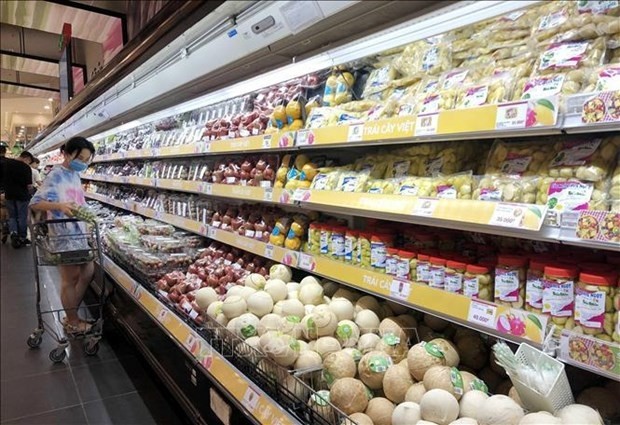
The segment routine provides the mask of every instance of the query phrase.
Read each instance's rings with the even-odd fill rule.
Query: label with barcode
[[[207,230],[207,237],[211,239],[215,239],[217,235],[217,229],[211,226],[209,226]]]
[[[274,253],[274,245],[270,244],[266,244],[265,249],[265,251],[264,255],[266,258],[273,259]]]
[[[265,188],[264,191],[264,198],[263,196],[264,201],[268,202],[272,202],[273,198],[273,189],[271,188]]]
[[[393,279],[390,288],[390,295],[394,298],[402,300],[407,300],[410,294],[411,290],[411,285],[409,281],[397,279]]]
[[[263,138],[262,148],[265,149],[267,149],[271,148],[272,144],[272,135],[264,135]]]
[[[468,322],[491,328],[495,328],[495,321],[497,313],[497,307],[494,305],[471,300],[468,315]]]
[[[243,406],[251,413],[256,409],[260,397],[258,393],[248,386],[248,387],[243,397],[242,402]]]
[[[313,271],[316,265],[313,257],[309,255],[304,253],[300,253],[299,258],[299,268],[310,271]]]

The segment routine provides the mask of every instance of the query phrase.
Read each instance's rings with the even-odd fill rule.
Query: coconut
[[[309,315],[313,313],[316,307],[316,306],[308,304],[304,306],[305,315]]]
[[[461,370],[460,372],[463,382],[464,392],[467,392],[471,390],[479,390],[488,393],[488,388],[485,382],[469,372]]]
[[[421,325],[418,325],[417,330],[418,336],[420,341],[424,341],[428,342],[436,338],[441,337],[441,334],[439,334],[434,331],[427,326],[423,324],[419,324]]]
[[[298,296],[300,301],[305,305],[317,305],[323,303],[323,298],[324,294],[322,288],[318,282],[312,282],[310,281],[304,284],[300,284],[299,294]]]
[[[392,425],[392,415],[394,411],[395,407],[393,403],[387,399],[382,397],[375,397],[369,401],[368,405],[365,411],[365,414],[370,417],[374,425]]]
[[[239,347],[243,347],[241,349],[245,356],[249,356],[253,353],[252,349],[260,352],[260,337],[258,336],[254,336],[250,337],[245,340],[245,344],[239,344],[238,348]]]
[[[386,398],[395,403],[402,403],[405,399],[406,394],[408,390],[414,383],[414,382],[410,375],[406,366],[394,365],[389,367],[384,376],[382,384]]]
[[[391,301],[387,300],[386,304],[390,306],[391,309],[395,315],[400,315],[408,313],[410,311],[409,308],[401,304]]]
[[[283,320],[281,316],[272,313],[264,316],[260,319],[257,330],[257,334],[260,336],[264,335],[267,331],[280,331],[282,328],[282,322]]]
[[[309,344],[306,342],[300,339],[296,340],[298,341],[300,348],[300,353],[309,350]]]
[[[314,348],[316,352],[320,354],[322,358],[325,358],[328,354],[342,350],[340,344],[336,339],[332,337],[326,336],[327,337],[322,337],[316,340],[316,343]]]
[[[265,277],[258,273],[252,273],[247,276],[244,281],[245,286],[248,287],[252,288],[256,290],[261,290],[265,287],[266,281]]]
[[[339,351],[328,354],[323,361],[323,376],[330,387],[336,379],[347,377],[354,378],[357,372],[357,365],[353,358],[348,354],[342,351]]]
[[[299,345],[296,339],[288,335],[277,332],[271,331],[261,336],[260,342],[261,350],[270,358],[280,365],[287,367],[293,365],[299,356]]]
[[[274,304],[273,300],[267,292],[263,291],[259,291],[249,296],[247,300],[247,307],[249,311],[259,317],[263,317],[263,316],[272,312]]]
[[[303,334],[301,323],[301,319],[297,316],[287,316],[282,318],[281,327],[281,332],[292,336],[297,339],[302,338]]]
[[[431,339],[431,343],[435,343],[442,351],[445,357],[447,366],[456,367],[460,364],[460,359],[459,354],[453,344],[449,341],[445,339],[441,338],[437,338],[432,340]]]
[[[228,320],[235,318],[239,316],[247,311],[247,305],[245,300],[240,296],[234,295],[236,296],[228,296],[224,301],[222,305],[222,312]]]
[[[353,347],[357,345],[360,336],[360,332],[358,327],[353,321],[349,320],[342,320],[338,322],[338,324],[335,333],[336,337],[343,347]]]
[[[375,347],[375,350],[382,351],[389,355],[394,363],[398,363],[407,358],[408,348],[405,342],[401,342],[398,337],[391,334],[388,334],[379,341]]]
[[[322,289],[322,286],[320,282],[316,277],[309,275],[302,279],[300,283],[300,287],[302,287],[308,284],[312,284],[320,286]]]
[[[333,297],[334,293],[339,289],[340,285],[332,281],[327,280],[323,280],[322,283],[325,295],[329,297]]]
[[[290,282],[286,283],[287,288],[287,292],[289,293],[295,291],[296,293],[299,289],[300,284],[297,282]]]
[[[474,418],[476,415],[482,404],[489,396],[485,393],[481,391],[477,390],[470,390],[463,395],[459,402],[460,410],[459,417],[469,417]]]
[[[343,348],[343,352],[351,356],[356,363],[357,364],[358,364],[363,354],[357,348],[353,348],[352,347],[348,348]]]
[[[359,326],[361,334],[372,333],[377,332],[380,324],[379,316],[371,310],[366,309],[358,312],[355,317],[355,323]]]
[[[405,401],[409,401],[414,402],[419,404],[423,395],[427,392],[422,382],[418,382],[410,386],[405,395]]]
[[[330,309],[328,304],[323,303],[323,304],[316,305],[313,310],[312,313],[315,313],[326,314],[331,312],[331,309]]]
[[[497,364],[493,350],[489,350],[490,354],[489,355],[489,359],[488,366],[497,376],[498,374],[498,379],[497,383],[502,380],[501,379],[509,377],[508,376],[504,368],[498,364]],[[588,375],[593,375],[590,373],[588,373]]]
[[[255,315],[251,313],[245,313],[238,317],[235,322],[235,334],[245,339],[252,337],[257,335],[257,329],[259,325],[259,318]]]
[[[224,314],[223,313],[219,313],[215,319],[216,322],[221,325],[225,327],[228,325],[228,320]]]
[[[300,323],[300,327],[302,331],[303,335],[306,340],[314,340],[318,338],[317,329],[313,314],[311,313],[305,315],[302,319]]]
[[[379,315],[380,319],[383,319],[387,317],[391,317],[395,314],[394,313],[388,304],[384,302],[380,304],[380,311],[378,315]]]
[[[364,354],[370,351],[374,350],[375,347],[379,342],[381,338],[377,334],[371,333],[361,335],[358,341],[357,348]]]
[[[238,295],[242,297],[247,303],[247,301],[249,297],[257,292],[257,290],[251,287],[246,287],[248,286],[244,287],[241,287],[240,291],[239,289]]]
[[[332,295],[332,298],[340,297],[345,298],[354,303],[361,297],[361,293],[351,290],[350,289],[341,287]]]
[[[459,405],[456,399],[447,391],[440,389],[432,389],[425,393],[420,402],[420,407],[421,415],[424,420],[432,421],[440,425],[447,425],[458,417],[459,409]]]
[[[423,320],[425,325],[426,325],[434,331],[438,332],[442,332],[447,328],[450,323],[444,319],[434,316],[430,314],[425,314]]]
[[[270,295],[274,302],[285,300],[287,298],[288,292],[286,283],[282,280],[278,279],[271,279],[265,283],[264,291]]]
[[[477,421],[477,420],[474,419],[469,417],[462,417],[450,423],[449,425],[479,425]]]
[[[427,343],[423,342],[415,345],[410,349],[407,356],[409,371],[414,378],[419,381],[423,380],[425,372],[432,367],[437,365],[442,366],[446,366],[446,359],[440,347],[433,343]]]
[[[513,400],[509,397],[504,395],[494,395],[485,400],[484,400],[476,414],[475,418],[479,423],[481,425],[494,425],[498,424],[513,425],[517,425],[524,415],[523,409]]]
[[[209,305],[206,312],[208,316],[215,319],[220,314],[222,314],[222,309],[223,301],[215,301]]]
[[[458,327],[456,331],[454,336],[452,339],[457,346],[461,339],[466,338],[480,338],[479,333],[469,328],[462,327]]]
[[[409,338],[410,341],[414,341],[419,342],[417,341],[418,335],[418,331],[417,329],[419,325],[416,319],[412,316],[408,314],[403,314],[396,317],[396,320],[401,326]]]
[[[269,270],[269,277],[272,279],[279,279],[285,282],[289,282],[292,278],[292,274],[291,269],[287,266],[280,264],[276,264],[271,266]]]
[[[458,369],[445,366],[433,366],[427,370],[423,378],[424,387],[428,390],[435,389],[442,389],[450,393],[459,401],[464,391],[464,386],[461,374]]]
[[[505,379],[498,384],[495,389],[494,394],[497,394],[508,395],[509,391],[512,387],[512,381],[509,379]]]
[[[363,413],[355,413],[349,416],[350,421],[346,420],[341,421],[341,425],[349,425],[351,420],[352,421],[358,425],[374,425],[372,419],[365,414]]]
[[[299,355],[294,364],[294,369],[306,369],[317,368],[322,366],[322,360],[320,355],[314,351],[308,350],[304,350],[306,351],[301,351]]]
[[[620,394],[615,394],[606,388],[600,387],[590,387],[580,393],[576,399],[577,403],[586,405],[596,409],[603,418],[610,420],[617,417],[620,412],[619,409],[618,398]]]
[[[237,318],[233,318],[227,323],[226,327],[228,331],[234,334],[236,333],[236,326]]]
[[[419,404],[412,402],[402,402],[396,406],[393,412],[391,421],[392,425],[407,425],[416,424],[421,418],[421,416]]]
[[[352,378],[342,378],[335,381],[332,386],[330,392],[330,400],[333,405],[341,410],[348,415],[365,411],[368,405],[369,400],[367,390],[364,384],[360,380]]]
[[[363,355],[358,365],[358,370],[360,378],[369,388],[373,390],[382,388],[384,376],[389,367],[393,365],[392,359],[386,353],[379,351],[371,351]]]
[[[379,329],[379,334],[382,338],[386,335],[391,334],[397,337],[402,341],[407,341],[409,334],[405,330],[401,321],[400,321],[395,317],[387,317],[380,322]]]
[[[305,313],[304,305],[298,300],[292,299],[282,301],[281,308],[281,316],[293,316],[304,317]]]
[[[339,321],[344,320],[353,320],[355,311],[353,304],[346,298],[338,297],[331,300],[329,307],[334,314],[338,317]]]
[[[562,420],[554,416],[551,413],[544,411],[526,414],[520,421],[518,425],[536,425],[543,424],[547,425],[562,424]]]
[[[496,387],[500,384],[503,379],[501,376],[494,372],[494,370],[487,366],[482,369],[478,372],[478,377],[485,382],[490,392],[494,394]]]
[[[370,295],[365,295],[358,299],[355,304],[355,308],[356,314],[363,310],[372,310],[375,314],[379,315],[381,311],[381,306],[378,300],[374,297]]]
[[[209,287],[204,287],[197,290],[195,294],[195,301],[198,306],[203,311],[207,310],[210,305],[218,300],[218,296],[216,292],[213,288]]]
[[[320,390],[315,393],[311,395],[308,402],[308,406],[317,413],[320,417],[326,417],[331,423],[334,413],[330,407],[330,392],[326,390]]]
[[[597,411],[590,407],[582,404],[571,404],[561,409],[556,415],[562,420],[561,424],[572,425],[578,425],[582,424],[595,425],[603,425],[603,420]]]
[[[316,327],[317,337],[325,336],[329,336],[334,335],[338,325],[338,320],[335,314],[330,310],[329,310],[326,305],[326,309],[321,310],[317,307],[312,314],[313,319]]]
[[[519,406],[524,407],[519,395],[515,387],[513,387],[515,386],[511,387],[509,391],[508,396],[514,400]]]
[[[479,370],[486,365],[488,356],[488,350],[486,345],[478,335],[474,336],[469,336],[461,337],[456,345],[457,350],[460,355],[460,359],[461,365],[469,367],[475,370]]]

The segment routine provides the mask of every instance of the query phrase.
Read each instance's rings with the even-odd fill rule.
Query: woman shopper
[[[74,137],[67,142],[63,153],[64,161],[61,166],[54,168],[43,182],[41,187],[34,196],[30,204],[31,208],[34,212],[47,212],[47,219],[64,219],[73,217],[74,210],[85,203],[84,192],[82,188],[79,174],[87,168],[95,153],[95,149],[92,143],[83,137]],[[91,326],[88,322],[81,320],[78,315],[78,310],[88,286],[92,280],[94,271],[94,265],[92,261],[86,263],[74,265],[60,265],[59,270],[61,278],[61,301],[66,314],[63,324],[67,332],[74,333],[88,332]],[[56,241],[54,249],[59,251],[81,249],[87,249],[87,242],[83,236],[86,232],[84,223],[49,224],[49,231],[50,241]]]

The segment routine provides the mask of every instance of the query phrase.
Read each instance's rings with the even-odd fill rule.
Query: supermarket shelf
[[[613,92],[601,92],[578,94],[566,97],[564,101],[564,109],[562,127],[566,133],[587,133],[611,131],[618,131],[620,120],[620,116],[611,117],[608,113],[604,114],[600,121],[596,122],[585,122],[584,111],[584,106],[590,99],[597,98],[610,101],[612,96],[620,97],[620,91]]]
[[[225,357],[216,351],[186,323],[153,295],[146,290],[128,274],[110,259],[106,257],[104,261],[104,267],[106,271],[118,284],[125,291],[166,330],[168,334],[187,350],[204,368],[208,374],[224,388],[234,400],[236,404],[243,407],[252,417],[256,423],[268,425],[276,424],[285,425],[300,424],[295,418],[286,412],[274,401],[230,364]]]
[[[620,344],[606,341],[582,334],[578,334],[568,330],[563,330],[560,339],[560,344],[558,352],[558,358],[564,362],[590,371],[620,382]]]
[[[108,200],[104,197],[88,194],[88,197],[156,219],[226,244],[329,279],[346,285],[402,304],[415,309],[427,312],[481,331],[516,343],[527,342],[540,347],[544,339],[547,321],[545,316],[527,312],[484,301],[474,300],[464,296],[440,290],[410,281],[396,279],[388,275],[354,266],[326,258],[289,250],[205,225],[195,221],[158,212],[138,206],[131,202]],[[522,321],[525,326],[523,334],[512,335],[505,326],[510,316]]]

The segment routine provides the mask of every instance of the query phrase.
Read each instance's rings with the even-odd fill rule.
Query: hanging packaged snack
[[[439,174],[433,178],[433,188],[430,196],[433,197],[443,199],[471,199],[472,195],[473,181],[472,171],[449,175]]]

